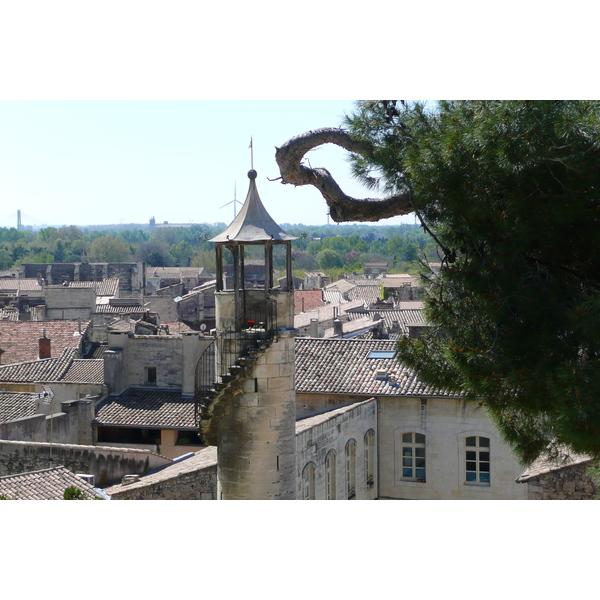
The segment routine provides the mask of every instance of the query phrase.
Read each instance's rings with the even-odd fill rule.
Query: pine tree
[[[355,113],[346,119],[348,134],[358,148],[353,157],[354,172],[365,184],[391,195],[382,205],[388,211],[392,199],[402,212],[414,210],[439,247],[441,269],[430,269],[424,262],[421,273],[426,289],[426,314],[433,327],[423,339],[403,339],[399,346],[399,357],[431,385],[463,392],[467,397],[486,406],[504,436],[526,463],[557,446],[595,455],[600,453],[600,103],[588,101],[442,101],[434,111],[423,105],[382,101],[358,103]],[[370,221],[379,207],[370,200]],[[348,214],[346,205],[331,214]]]

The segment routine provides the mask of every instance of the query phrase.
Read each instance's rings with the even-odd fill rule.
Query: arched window
[[[465,479],[466,483],[490,484],[490,438],[482,436],[470,436],[465,438],[465,455],[466,463]]]
[[[315,466],[312,462],[307,464],[304,468],[302,477],[303,483],[303,500],[315,500]]]
[[[346,476],[347,498],[350,499],[355,499],[356,495],[356,441],[352,439],[347,442],[345,451],[346,465]]]
[[[422,482],[426,482],[426,476],[425,435],[414,432],[401,433],[402,463],[402,479]]]
[[[368,430],[364,439],[365,449],[364,451],[365,467],[366,487],[369,488],[373,487],[374,483],[374,441],[375,435],[373,430]]]
[[[327,455],[326,460],[326,478],[327,496],[327,500],[336,500],[336,458],[335,451],[331,450]]]

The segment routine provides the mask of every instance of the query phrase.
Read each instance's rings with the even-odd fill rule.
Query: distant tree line
[[[113,262],[144,261],[150,266],[187,266],[204,267],[211,271],[215,271],[214,244],[207,241],[227,227],[224,223],[196,224],[187,227],[178,226],[156,227],[132,225],[128,228],[107,226],[103,229],[72,226],[42,228],[38,231],[0,228],[0,270],[17,267],[24,263],[95,262]],[[416,225],[383,226],[341,225],[306,226],[299,224],[282,224],[284,229],[298,238],[293,244],[294,271],[299,272],[318,270],[334,273],[341,270],[348,272],[361,271],[365,262],[387,261],[392,271],[406,271],[415,263],[421,251],[435,261],[435,246],[431,238]]]

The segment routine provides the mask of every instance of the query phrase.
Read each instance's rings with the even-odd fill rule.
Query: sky
[[[97,225],[117,223],[148,223],[153,216],[157,223],[229,223],[234,217],[234,197],[237,211],[245,199],[249,181],[247,175],[253,161],[260,196],[271,216],[279,223],[328,224],[327,205],[316,188],[309,186],[296,187],[269,180],[279,178],[274,149],[293,136],[315,128],[342,125],[344,115],[352,111],[354,101],[320,100],[102,100],[5,100],[0,102],[0,226],[15,227],[19,209],[23,225]],[[314,149],[305,156],[313,167],[327,167],[346,193],[357,198],[374,196],[374,192],[363,187],[351,175],[346,151],[329,143]],[[414,223],[414,215],[382,220],[378,224]]]

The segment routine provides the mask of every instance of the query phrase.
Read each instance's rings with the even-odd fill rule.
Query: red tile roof
[[[302,290],[294,292],[294,310],[295,314],[302,312],[306,312],[320,308],[327,304],[323,299],[323,295],[322,290]]]
[[[82,337],[79,333],[80,328],[83,335],[85,335],[89,326],[90,321],[82,321],[80,325],[79,321],[21,321],[17,322],[7,321],[0,321],[0,347],[3,351],[0,360],[2,365],[32,361],[39,358],[39,340],[45,330],[47,338],[51,339],[51,357],[61,357],[64,348],[79,348]]]

